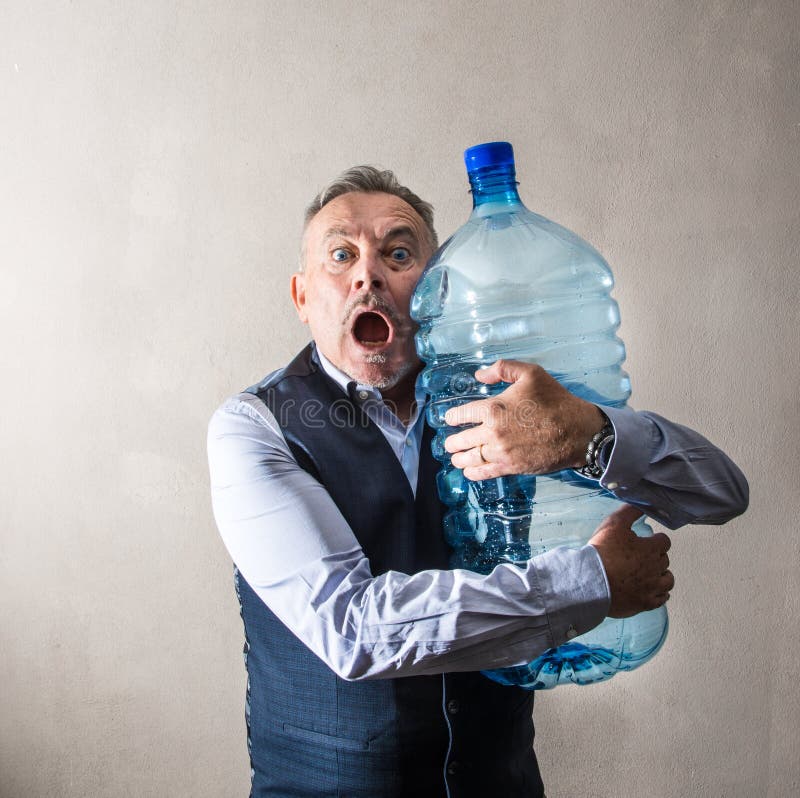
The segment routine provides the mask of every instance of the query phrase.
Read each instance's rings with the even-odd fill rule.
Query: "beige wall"
[[[723,528],[687,528],[674,535],[675,590],[669,644],[648,668],[589,689],[565,688],[537,697],[538,749],[551,797],[794,796],[800,785],[798,643],[798,250],[798,5],[794,2],[487,2],[170,3],[114,2],[3,3],[0,27],[0,423],[2,534],[0,566],[0,796],[243,796],[248,779],[243,726],[242,634],[226,556],[210,515],[204,445],[206,420],[222,398],[285,362],[306,338],[289,305],[287,290],[304,202],[331,175],[356,161],[384,164],[436,204],[440,233],[450,233],[469,213],[460,150],[483,140],[506,137],[515,144],[524,198],[530,207],[580,232],[600,249],[615,268],[636,407],[653,409],[706,431],[742,464],[752,482],[749,514]]]

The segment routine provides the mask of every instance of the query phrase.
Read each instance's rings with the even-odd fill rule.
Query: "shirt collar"
[[[316,351],[322,368],[328,376],[332,379],[349,395],[353,385],[357,391],[366,391],[376,398],[383,402],[380,390],[372,386],[358,383],[332,363],[322,352],[317,346]],[[427,400],[427,396],[420,386],[419,381],[415,382],[415,399],[419,408],[423,407]]]

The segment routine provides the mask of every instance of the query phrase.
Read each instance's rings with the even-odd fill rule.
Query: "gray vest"
[[[351,796],[355,798],[523,798],[544,795],[533,748],[532,693],[499,685],[474,672],[349,682],[338,677],[279,621],[237,572],[237,588],[245,630],[245,658],[248,674],[248,739],[252,769],[252,796]],[[352,528],[376,576],[388,570],[411,573],[430,568],[448,568],[448,550],[441,533],[441,509],[434,484],[438,465],[430,453],[431,430],[425,427],[416,500],[403,470],[380,430],[369,421],[356,400],[323,372],[311,344],[289,365],[250,389],[273,412],[298,463],[325,487]]]

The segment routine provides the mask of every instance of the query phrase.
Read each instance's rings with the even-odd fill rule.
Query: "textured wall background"
[[[637,407],[651,408],[703,430],[744,466],[753,487],[750,512],[724,528],[687,528],[675,534],[671,640],[648,668],[590,689],[564,688],[537,698],[538,750],[552,797],[795,796],[800,786],[800,697],[793,665],[800,659],[798,505],[798,238],[800,111],[797,68],[800,15],[796,2],[493,2],[474,3],[77,2],[3,3],[0,30],[0,504],[3,518],[0,563],[0,796],[243,796],[248,781],[243,722],[242,634],[227,559],[210,515],[204,445],[206,421],[221,399],[285,362],[306,340],[287,298],[304,204],[323,182],[353,162],[387,165],[437,206],[439,232],[452,232],[470,210],[460,150],[479,141],[505,137],[515,144],[524,198],[529,206],[583,234],[607,256],[615,271]]]

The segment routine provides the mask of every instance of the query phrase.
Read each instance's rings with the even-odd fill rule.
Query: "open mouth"
[[[353,335],[360,344],[367,346],[379,346],[388,342],[391,336],[391,329],[386,319],[381,315],[375,312],[367,311],[358,315],[353,326]]]

